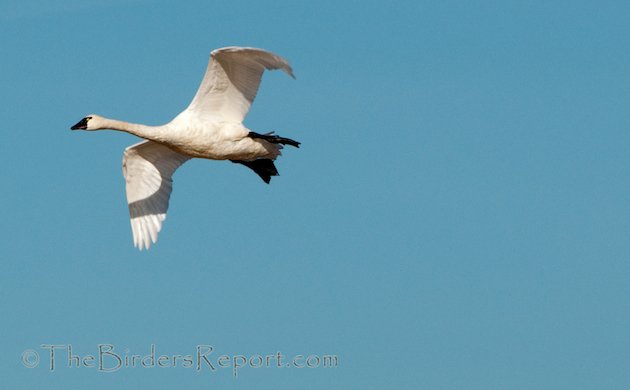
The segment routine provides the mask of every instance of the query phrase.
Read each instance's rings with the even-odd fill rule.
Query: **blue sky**
[[[630,75],[630,7],[624,2],[423,2],[285,2],[57,1],[0,1],[1,86],[3,183],[0,258],[1,336],[0,375],[6,388],[170,389],[174,388],[429,389],[627,389],[630,385],[630,156]],[[303,142],[299,150],[288,149],[276,164],[281,174],[269,187],[245,168],[223,162],[193,160],[177,170],[169,215],[156,246],[142,253],[133,248],[121,170],[122,151],[138,139],[118,132],[70,132],[69,127],[89,112],[149,125],[167,122],[190,102],[202,77],[210,50],[229,45],[255,46],[276,52],[291,61],[297,81],[279,72],[267,73],[245,124],[259,133],[272,130]],[[48,371],[49,358],[42,344],[71,345],[76,356],[98,355],[98,344],[110,344],[120,355],[148,355],[153,344],[157,355],[195,355],[197,345],[212,345],[211,358],[245,356],[338,356],[336,368],[243,367],[235,379],[231,369],[124,367],[109,373],[88,367],[68,367],[66,350],[58,351],[56,370]],[[39,367],[27,368],[21,361],[27,349],[40,354]]]

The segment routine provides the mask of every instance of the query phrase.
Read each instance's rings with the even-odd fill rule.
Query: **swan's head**
[[[87,131],[97,130],[105,128],[104,125],[104,118],[94,114],[92,114],[85,117],[80,121],[71,127],[71,130],[89,130]]]

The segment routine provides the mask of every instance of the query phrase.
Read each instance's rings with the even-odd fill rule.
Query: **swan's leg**
[[[253,170],[265,183],[269,184],[272,176],[278,176],[279,174],[275,166],[273,161],[269,159],[257,159],[252,161],[230,160],[234,163],[241,164]]]
[[[255,139],[262,139],[268,142],[276,144],[290,145],[299,148],[300,142],[291,139],[278,136],[273,134],[273,132],[265,134],[260,134],[255,132],[249,131],[248,137]]]

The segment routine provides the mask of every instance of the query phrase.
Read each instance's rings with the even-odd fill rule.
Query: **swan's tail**
[[[275,135],[271,132],[265,134],[261,134],[250,131],[248,137],[255,139],[262,139],[268,142],[275,144],[290,145],[299,148],[300,142],[287,138],[282,137]]]
[[[257,159],[252,161],[230,160],[234,163],[241,164],[253,170],[265,183],[269,184],[272,176],[278,176],[279,174],[274,164],[273,160],[269,159]]]

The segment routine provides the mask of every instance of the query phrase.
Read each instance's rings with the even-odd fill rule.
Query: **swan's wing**
[[[125,150],[123,160],[123,172],[126,182],[126,193],[129,207],[134,243],[140,250],[150,247],[151,242],[155,243],[163,221],[166,217],[172,186],[172,175],[176,169],[190,158],[153,141],[145,141],[129,147]]]
[[[212,51],[206,72],[198,90],[187,110],[194,115],[205,118],[220,118],[226,121],[241,123],[246,115],[257,93],[264,69],[281,69],[295,79],[291,67],[285,59],[270,52],[261,49],[236,47],[228,47]]]

